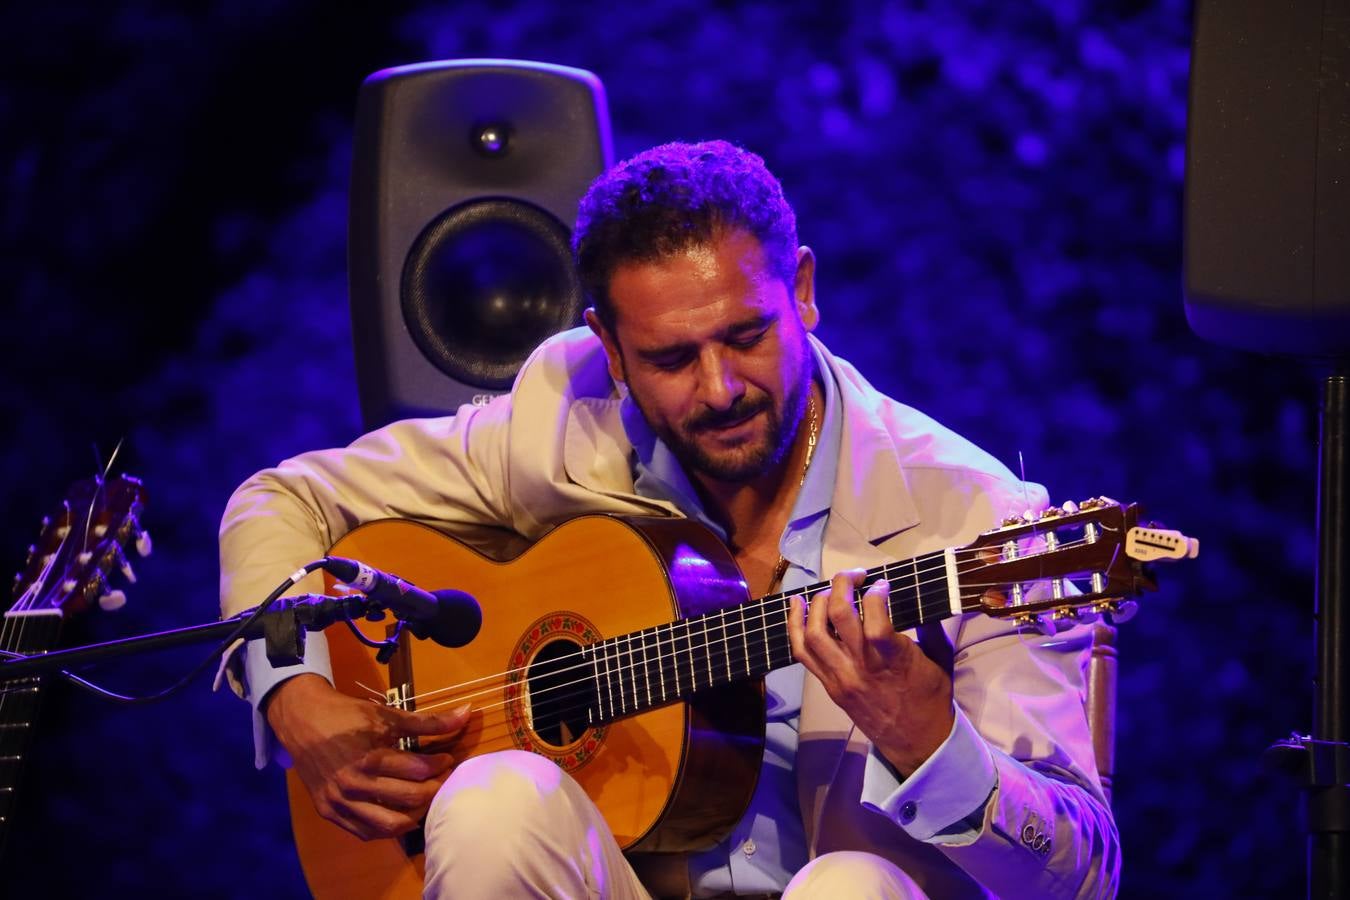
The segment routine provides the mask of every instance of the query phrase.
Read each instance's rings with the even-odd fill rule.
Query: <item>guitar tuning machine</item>
[[[102,594],[99,598],[98,602],[101,609],[106,612],[115,612],[125,606],[127,602],[127,597],[124,591],[115,589]]]
[[[137,528],[134,544],[138,555],[143,558],[150,556],[153,551],[153,544],[148,530]]]
[[[1115,624],[1122,624],[1133,618],[1136,614],[1138,610],[1138,603],[1131,600],[1122,600],[1120,601],[1114,601],[1108,604],[1112,622]]]

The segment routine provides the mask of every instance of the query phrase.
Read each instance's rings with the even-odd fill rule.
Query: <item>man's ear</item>
[[[587,325],[600,340],[606,354],[609,373],[616,383],[623,383],[625,379],[618,343],[614,335],[604,326],[593,307],[585,309],[584,318]]]
[[[815,260],[813,251],[804,245],[797,249],[797,266],[793,284],[794,297],[799,315],[806,331],[813,332],[819,321],[819,312],[816,304],[814,284]]]

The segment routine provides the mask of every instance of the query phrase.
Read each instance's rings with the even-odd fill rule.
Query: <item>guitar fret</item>
[[[725,670],[728,681],[731,681],[731,654],[726,617],[727,609],[723,607],[719,612],[719,616],[722,632],[722,636],[721,640],[723,649]]]
[[[913,569],[915,606],[917,607],[919,624],[923,624],[924,620],[922,598],[922,591],[918,566],[919,558],[917,557],[911,560],[911,565]]]
[[[641,707],[642,686],[641,679],[645,664],[645,648],[643,638],[643,632],[640,631],[629,635],[630,664],[629,671],[632,683],[633,699],[632,707],[634,712],[638,711]]]
[[[625,692],[623,681],[625,668],[631,673],[632,667],[632,658],[631,635],[625,635],[622,639],[624,643],[624,650],[620,650],[620,661],[618,666],[618,670],[620,679],[620,714],[627,714],[627,696]],[[623,662],[623,655],[626,651],[628,658],[627,664]]]
[[[645,678],[645,690],[648,707],[653,704],[651,692],[651,688],[652,680],[649,666],[650,662],[648,651],[648,645],[645,637],[642,641],[643,653],[643,671]],[[643,632],[644,636],[649,632]],[[657,661],[659,662],[659,656]]]
[[[611,657],[607,645],[605,654],[606,676],[606,683],[609,696],[609,703],[610,707],[609,716],[612,719],[615,715],[614,688],[614,675],[611,669]],[[612,644],[608,640],[605,645]]]
[[[781,633],[784,639],[780,645],[784,654],[783,662],[778,662],[771,657],[770,662],[770,668],[774,668],[791,664],[794,660],[792,654],[790,640],[786,639],[788,624],[788,619],[791,613],[791,600],[784,607],[783,614],[782,631]]]
[[[587,722],[588,728],[594,724],[595,710],[593,706],[588,706],[586,711],[587,717]],[[590,646],[581,646],[581,656],[584,669],[590,649]],[[598,688],[598,679],[597,681],[597,690]],[[598,689],[597,691],[597,699],[598,697]],[[592,671],[594,674],[594,667]]]
[[[702,618],[703,624],[703,660],[707,665],[707,687],[713,687],[713,655],[709,651],[709,644],[707,644],[707,618],[704,614]]]
[[[659,686],[661,702],[666,702],[667,697],[666,692],[665,669],[663,654],[661,652],[660,630],[658,629],[657,633],[658,639],[657,643],[658,655],[658,666]]]
[[[645,674],[645,668],[646,654],[642,631],[630,636],[630,671],[633,683],[633,712],[639,711],[642,707],[643,686],[642,681]]]
[[[739,606],[742,644],[742,650],[745,660],[745,673],[747,677],[751,674],[750,658],[748,642],[748,636],[745,616],[746,606]]]
[[[641,632],[628,635],[627,643],[629,659],[628,664],[628,674],[631,682],[632,698],[632,711],[636,712],[640,707],[640,695],[641,689],[638,656],[641,646]]]
[[[633,692],[633,710],[637,711],[637,650],[633,645],[633,633],[624,638],[624,645],[628,652],[628,664],[625,668],[625,674],[628,678],[629,690]],[[624,711],[629,712],[625,702]]]
[[[762,603],[761,608],[762,630],[765,667],[766,672],[772,669],[772,657],[769,642],[769,636],[768,607],[767,603]]]

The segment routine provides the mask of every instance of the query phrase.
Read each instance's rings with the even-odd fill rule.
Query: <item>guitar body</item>
[[[395,573],[425,589],[456,588],[477,597],[483,612],[482,630],[469,645],[455,650],[405,638],[388,668],[341,623],[326,630],[337,690],[385,703],[384,692],[403,685],[416,709],[445,708],[470,701],[475,713],[453,752],[464,757],[521,748],[551,758],[577,781],[599,808],[623,849],[644,852],[671,852],[711,847],[735,824],[752,797],[763,752],[764,716],[762,681],[746,681],[718,686],[689,698],[589,728],[585,720],[543,725],[532,718],[529,692],[566,688],[578,679],[544,681],[534,675],[550,662],[566,673],[578,647],[746,602],[747,588],[730,554],[705,528],[685,520],[587,516],[571,520],[511,561],[497,562],[427,527],[396,519],[368,524],[344,536],[331,551]],[[309,886],[316,897],[420,897],[424,860],[415,842],[393,839],[364,842],[318,816],[299,777],[288,771],[288,793],[297,848]],[[387,623],[360,622],[361,631],[374,640],[386,639]]]

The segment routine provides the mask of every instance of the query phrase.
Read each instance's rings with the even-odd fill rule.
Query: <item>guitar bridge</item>
[[[406,711],[413,711],[415,703],[409,684],[404,683],[390,688],[385,692],[387,706]],[[409,751],[415,751],[419,749],[418,736],[407,736],[399,738],[398,749]]]

